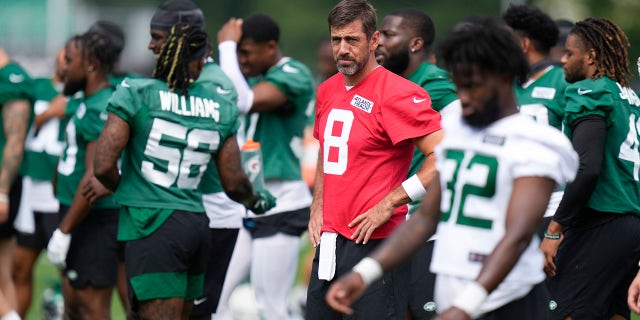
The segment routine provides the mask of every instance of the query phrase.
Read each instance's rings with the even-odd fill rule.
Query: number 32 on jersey
[[[445,222],[451,218],[455,218],[455,224],[491,230],[493,222],[489,212],[484,212],[483,216],[478,215],[479,212],[474,212],[472,207],[467,207],[467,201],[474,198],[483,201],[491,201],[496,195],[496,184],[498,169],[498,160],[493,156],[453,149],[445,151],[444,168],[440,173],[441,177],[446,183],[442,191],[441,220]]]

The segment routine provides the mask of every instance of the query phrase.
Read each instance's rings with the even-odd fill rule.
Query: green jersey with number
[[[203,70],[198,79],[197,82],[209,82],[215,87],[216,93],[231,101],[233,105],[237,105],[237,92],[233,84],[220,67],[209,58],[203,69]],[[202,193],[207,194],[214,193],[223,191],[220,181],[219,174],[216,167],[215,161],[210,161],[209,165],[202,179]]]
[[[79,100],[69,103],[78,107],[66,126],[63,151],[60,157],[57,168],[58,173],[56,191],[57,189],[57,197],[61,204],[70,206],[79,186],[79,184],[86,171],[86,153],[88,144],[97,140],[103,128],[107,118],[106,108],[107,102],[114,90],[110,86],[99,91],[88,97],[77,98]],[[117,208],[112,195],[101,198],[95,202],[92,207],[98,209]]]
[[[286,104],[271,111],[261,112],[257,115],[249,115],[247,119],[248,138],[254,127],[251,117],[258,116],[253,139],[260,143],[263,157],[264,180],[272,179],[287,180],[301,180],[301,168],[300,161],[302,153],[302,140],[304,128],[306,124],[306,117],[305,113],[314,95],[313,80],[311,73],[307,67],[299,61],[285,57],[280,60],[278,64],[271,67],[263,77],[249,79],[250,86],[266,81],[272,84],[282,91],[287,98]]]
[[[9,63],[0,69],[0,106],[4,105],[7,102],[13,100],[28,100],[32,102],[34,101],[33,92],[33,81],[22,67],[14,63]],[[0,122],[0,150],[3,150],[6,143],[6,139],[4,131],[4,126],[1,120]],[[2,152],[0,152],[0,163],[2,160]]]
[[[51,180],[56,170],[56,165],[62,150],[64,139],[64,132],[67,121],[55,117],[48,120],[37,131],[33,123],[30,128],[25,143],[25,152],[22,167],[23,174],[36,180],[47,181]],[[38,78],[33,81],[34,94],[35,98],[34,113],[38,115],[46,111],[49,107],[52,100],[59,95],[58,90],[54,87],[51,78]]]
[[[569,126],[576,120],[586,116],[595,115],[605,118],[607,126],[607,134],[602,169],[595,188],[586,206],[604,212],[640,214],[640,181],[639,177],[640,163],[640,100],[632,89],[625,87],[607,77],[603,77],[595,80],[588,79],[577,82],[568,86],[565,92],[566,100],[565,121]]]
[[[214,86],[209,83],[196,82],[189,87],[189,96],[184,96],[170,91],[164,82],[154,79],[126,79],[118,88],[109,102],[108,111],[113,113],[128,123],[131,129],[131,134],[122,161],[122,170],[120,183],[116,191],[116,202],[129,209],[121,211],[118,239],[123,240],[136,239],[152,233],[170,216],[173,210],[181,210],[199,213],[205,213],[202,203],[201,184],[202,177],[213,156],[224,141],[236,133],[238,126],[238,111],[234,104],[223,95],[217,94]],[[153,214],[149,214],[149,209],[156,209]]]
[[[431,107],[435,110],[439,112],[458,98],[456,94],[456,87],[450,79],[449,74],[444,70],[428,62],[424,62],[407,79],[419,85],[427,91],[432,103]],[[425,155],[419,149],[415,148],[413,158],[409,170],[408,178],[418,172],[425,160]],[[419,206],[423,199],[419,199],[409,203],[409,213],[413,213]]]
[[[564,113],[564,106],[565,102],[563,94],[567,86],[562,68],[555,66],[549,66],[543,75],[536,79],[528,82],[521,86],[515,85],[516,94],[520,108],[520,112],[531,116],[538,122],[549,125],[562,131],[562,124]]]

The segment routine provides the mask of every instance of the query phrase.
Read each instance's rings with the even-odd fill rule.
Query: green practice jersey
[[[86,170],[86,150],[89,143],[97,140],[103,128],[107,118],[106,108],[107,102],[113,91],[113,87],[108,87],[99,91],[88,97],[78,98],[78,101],[70,102],[71,105],[77,105],[77,109],[66,126],[63,151],[58,163],[57,172],[57,197],[61,204],[70,206],[78,188],[78,186]],[[113,200],[113,196],[106,196],[95,202],[92,207],[97,209],[118,208]]]
[[[131,134],[122,159],[121,179],[115,194],[117,202],[128,210],[121,210],[118,235],[119,240],[127,240],[140,238],[153,232],[169,217],[173,210],[181,210],[199,213],[204,213],[202,202],[201,185],[202,177],[213,156],[225,140],[236,133],[238,126],[238,111],[236,106],[223,95],[216,93],[216,87],[209,83],[196,82],[189,87],[189,96],[184,96],[170,91],[164,82],[154,79],[127,79],[118,88],[109,102],[108,111],[113,113],[128,123],[131,129]]]
[[[126,72],[128,73],[110,74],[109,77],[109,83],[115,88],[116,88],[121,84],[124,79],[132,79],[141,78],[141,76],[136,74],[130,73]]]
[[[55,173],[57,162],[62,150],[64,139],[64,132],[67,121],[56,118],[51,118],[38,129],[32,124],[28,132],[25,144],[25,152],[22,167],[23,174],[37,180],[46,181],[50,181]],[[59,95],[58,90],[53,86],[52,79],[48,78],[38,78],[33,81],[34,94],[35,100],[34,109],[34,113],[38,115],[46,111],[49,107],[52,100]]]
[[[439,112],[452,102],[458,99],[456,92],[456,87],[450,79],[449,74],[444,70],[428,62],[423,62],[407,79],[419,85],[427,91],[430,97],[432,103],[431,107],[435,110]],[[423,164],[425,160],[425,155],[419,149],[415,148],[413,158],[409,170],[408,177],[416,174]],[[409,203],[409,212],[413,213],[422,201],[422,198]]]
[[[569,126],[576,120],[586,116],[595,115],[605,118],[607,125],[607,134],[602,169],[595,188],[586,206],[604,212],[640,214],[640,184],[639,180],[640,160],[640,100],[632,89],[625,87],[607,77],[603,77],[596,80],[588,79],[577,82],[568,86],[565,92],[566,100],[565,121]]]
[[[314,96],[313,81],[311,73],[307,67],[299,61],[289,58],[282,58],[279,63],[271,67],[263,77],[249,79],[250,87],[260,82],[268,81],[282,91],[287,98],[286,105],[267,112],[260,112],[253,139],[260,143],[263,156],[263,167],[265,180],[271,179],[288,180],[301,180],[301,168],[300,161],[302,153],[302,140],[304,128],[306,124],[306,117],[305,112]],[[249,117],[246,122],[250,132],[253,126]]]
[[[563,131],[562,124],[564,113],[564,104],[565,102],[563,94],[567,86],[562,68],[555,66],[550,66],[542,76],[521,86],[515,84],[515,90],[520,108],[520,112],[531,116],[538,122],[549,125]]]
[[[209,82],[214,85],[216,92],[231,101],[233,105],[237,105],[237,92],[233,84],[220,67],[209,58],[203,69],[203,70],[198,79],[197,82]],[[215,161],[211,161],[202,179],[202,193],[207,194],[223,191],[220,181],[219,174],[216,167]]]
[[[0,106],[4,105],[6,102],[14,100],[27,100],[33,103],[34,99],[33,90],[33,81],[22,67],[14,63],[9,63],[0,69]],[[2,160],[2,151],[6,143],[6,138],[2,121],[0,121],[0,164]]]

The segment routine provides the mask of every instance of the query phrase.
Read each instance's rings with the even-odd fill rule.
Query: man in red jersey
[[[326,81],[318,87],[314,136],[319,139],[321,149],[319,155],[309,229],[310,238],[316,249],[307,298],[306,319],[341,319],[342,315],[329,307],[325,301],[325,294],[333,279],[347,272],[360,260],[376,248],[405,218],[408,202],[425,195],[425,187],[434,176],[435,156],[428,156],[423,166],[416,174],[405,181],[415,146],[426,155],[430,155],[443,136],[439,114],[430,108],[431,101],[426,91],[417,85],[379,66],[374,58],[380,35],[376,28],[376,10],[365,0],[343,0],[332,9],[329,15],[332,49],[339,73]],[[352,306],[360,319],[371,319],[385,317],[404,319],[406,311],[406,296],[401,293],[408,284],[408,273],[393,271],[369,285],[368,292]]]

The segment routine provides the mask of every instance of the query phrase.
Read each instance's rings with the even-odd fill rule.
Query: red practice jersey
[[[400,185],[406,178],[413,153],[414,145],[411,139],[429,134],[440,129],[440,115],[431,108],[431,101],[427,92],[419,86],[379,66],[357,85],[347,90],[344,83],[344,76],[339,73],[320,85],[317,94],[316,116],[314,135],[319,141],[323,158],[323,222],[322,231],[336,232],[349,238],[357,227],[349,228],[347,223],[374,206],[391,190]],[[370,238],[378,239],[387,237],[405,218],[407,206],[399,206],[389,221],[375,230]]]

